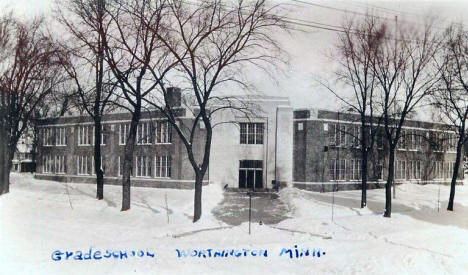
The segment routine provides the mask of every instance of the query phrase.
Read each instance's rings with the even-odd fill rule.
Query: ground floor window
[[[92,157],[90,156],[77,156],[77,174],[80,175],[90,175],[92,170]]]
[[[240,160],[239,169],[239,188],[263,188],[263,160]]]
[[[52,156],[48,155],[43,157],[43,173],[54,173],[54,158]]]
[[[169,156],[156,156],[155,159],[155,177],[160,178],[170,178],[171,176],[171,157]]]
[[[62,155],[63,156],[55,156],[55,173],[60,174],[65,174],[66,172],[66,157]]]
[[[151,172],[152,162],[151,157],[147,156],[138,156],[137,155],[135,164],[136,170],[136,176],[139,177],[151,177]]]

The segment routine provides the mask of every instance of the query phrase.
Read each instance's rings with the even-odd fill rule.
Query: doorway
[[[259,160],[240,160],[239,171],[239,188],[255,189],[259,189],[263,188],[263,161]]]

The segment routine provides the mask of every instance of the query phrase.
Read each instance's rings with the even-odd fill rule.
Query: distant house
[[[35,163],[33,160],[32,152],[33,148],[33,136],[30,131],[26,131],[20,139],[19,139],[12,163],[12,171],[17,172],[35,172]]]

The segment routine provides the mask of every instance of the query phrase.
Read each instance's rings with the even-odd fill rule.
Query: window
[[[407,148],[407,141],[406,141],[407,139],[406,132],[405,130],[401,130],[400,137],[397,144],[398,148],[398,149],[402,149],[402,150]]]
[[[330,159],[329,162],[329,174],[330,180],[344,180],[346,177],[346,161],[345,159],[339,160],[334,159]]]
[[[128,124],[119,124],[119,145],[125,145],[126,143],[127,138],[129,130],[130,125]]]
[[[297,122],[297,130],[299,131],[303,131],[304,122],[303,124],[303,122],[299,122],[298,124]]]
[[[170,143],[172,142],[172,138],[171,129],[170,125],[168,121],[157,121],[156,124],[156,130],[155,128],[156,134],[156,139],[155,143],[158,144]]]
[[[434,178],[440,179],[444,178],[443,164],[445,164],[441,161],[435,161],[434,166]]]
[[[77,174],[80,175],[90,175],[91,169],[92,171],[91,165],[92,167],[92,157],[88,156],[77,156]]]
[[[53,157],[49,155],[50,156],[44,156],[43,159],[43,173],[54,173],[54,163],[55,165],[54,159]]]
[[[360,126],[354,126],[353,128],[354,144],[353,144],[355,148],[360,148],[361,142],[361,131],[362,127]]]
[[[60,156],[55,156],[55,173],[58,174],[65,174],[66,172],[66,159],[64,155]]]
[[[169,156],[156,156],[155,159],[155,177],[160,178],[170,178],[171,176],[171,157]]]
[[[240,143],[243,144],[263,144],[263,140],[264,130],[263,123],[240,123]]]
[[[78,134],[77,132],[78,138],[78,145],[81,146],[87,145],[91,145],[91,136],[93,132],[94,126],[90,125],[86,125],[88,126],[78,126]]]
[[[420,168],[420,161],[408,161],[408,179],[420,179],[421,175]]]
[[[395,174],[395,179],[406,179],[406,171],[407,173],[406,161],[404,160],[398,160],[396,161]]]
[[[67,141],[66,136],[66,128],[56,128],[55,143],[58,146],[66,146]]]
[[[43,145],[46,146],[53,146],[54,144],[54,140],[53,129],[51,128],[44,128],[43,131]]]
[[[136,176],[139,177],[151,177],[151,173],[152,161],[151,157],[147,156],[137,156],[136,159]]]
[[[100,145],[106,145],[106,139],[105,128],[103,124],[101,124],[101,141]],[[95,128],[93,125],[92,138],[93,142],[92,143],[94,146],[95,142]]]
[[[137,137],[136,135],[137,140],[137,144],[141,145],[144,144],[150,144],[152,143],[151,132],[150,128],[151,124],[149,122],[147,123],[140,123],[137,127]]]

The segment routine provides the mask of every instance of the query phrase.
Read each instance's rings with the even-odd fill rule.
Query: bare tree
[[[124,153],[122,187],[123,185],[122,202],[122,211],[130,209],[130,190],[131,186],[130,177],[132,166],[133,152],[135,147],[137,128],[141,118],[144,101],[152,91],[156,89],[159,84],[175,65],[172,59],[168,58],[168,53],[159,39],[160,35],[170,27],[164,21],[167,4],[165,0],[150,1],[130,0],[109,0],[105,8],[107,13],[110,17],[110,24],[106,35],[104,35],[105,60],[117,82],[117,86],[121,92],[115,95],[124,103],[113,102],[120,107],[129,111],[131,115],[131,121],[125,146]],[[149,21],[141,20],[148,17]]]
[[[435,59],[437,66],[440,71],[440,86],[436,93],[432,97],[433,103],[440,111],[441,118],[446,121],[456,129],[457,138],[456,141],[456,157],[452,176],[451,177],[451,184],[449,200],[447,210],[453,211],[455,192],[455,188],[462,159],[463,151],[464,146],[468,137],[467,133],[466,124],[468,116],[468,36],[462,24],[453,24],[447,28],[444,34],[443,47],[440,54]],[[455,142],[450,140],[449,143]]]
[[[342,102],[347,110],[358,114],[360,126],[358,132],[353,131],[345,133],[354,138],[360,144],[361,158],[361,209],[366,206],[369,152],[373,149],[375,140],[380,128],[379,126],[381,117],[375,109],[377,107],[374,98],[375,90],[378,89],[376,77],[372,65],[375,61],[377,51],[382,43],[387,30],[387,26],[378,21],[377,17],[367,15],[363,21],[347,20],[343,26],[343,32],[339,34],[339,38],[336,50],[338,56],[337,60],[340,66],[335,73],[338,81],[351,88],[351,96],[346,96],[342,95],[329,85],[322,82],[321,83]]]
[[[103,199],[104,179],[104,173],[102,169],[101,159],[102,125],[102,117],[108,109],[111,102],[115,86],[110,77],[110,72],[107,67],[104,59],[105,55],[104,40],[107,35],[108,28],[110,23],[110,16],[106,14],[105,9],[106,0],[70,0],[66,1],[57,2],[57,16],[58,20],[66,29],[71,36],[64,47],[68,53],[67,59],[62,62],[65,70],[74,82],[79,100],[79,107],[85,111],[94,121],[94,170],[96,171],[97,199]],[[94,81],[87,81],[90,79]]]
[[[246,84],[242,79],[242,68],[247,64],[252,64],[257,67],[264,68],[269,65],[274,65],[278,62],[281,50],[277,42],[272,38],[271,33],[281,30],[286,27],[281,17],[276,15],[277,7],[268,5],[265,0],[249,1],[237,1],[229,3],[218,0],[203,1],[196,3],[173,0],[168,2],[168,32],[161,32],[148,24],[149,29],[155,34],[175,61],[178,73],[183,79],[178,83],[190,93],[184,96],[190,100],[189,108],[195,118],[189,123],[180,123],[176,114],[177,109],[169,103],[171,95],[167,89],[168,81],[159,81],[159,86],[161,102],[153,100],[149,103],[163,113],[185,146],[190,163],[193,168],[195,176],[194,211],[193,222],[199,221],[202,213],[202,182],[209,166],[209,161],[213,129],[212,118],[215,113],[222,110],[232,110],[247,113],[249,108],[239,98],[223,96],[217,93],[220,85],[230,82],[236,83],[246,88]],[[203,144],[201,155],[197,156],[196,147],[193,142],[197,140]],[[204,129],[203,133],[199,132],[200,124]]]
[[[402,128],[408,116],[415,112],[420,103],[432,92],[437,81],[438,72],[432,66],[432,60],[440,45],[434,32],[431,24],[426,24],[423,30],[411,29],[404,25],[395,26],[395,36],[385,35],[385,42],[379,48],[372,66],[379,86],[379,103],[382,110],[385,137],[388,144],[389,153],[388,164],[388,175],[385,188],[386,196],[386,201],[384,217],[391,217],[391,188],[394,183],[394,174],[395,152],[402,134]]]
[[[11,167],[11,162],[19,139],[27,127],[35,112],[64,80],[60,65],[60,58],[61,52],[53,41],[44,30],[44,20],[40,18],[29,21],[22,22],[10,15],[1,19],[0,51],[2,56],[0,66],[1,109],[2,133],[3,155],[4,159],[2,172],[4,179],[1,187],[0,194],[9,192],[9,171]]]

